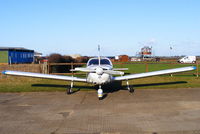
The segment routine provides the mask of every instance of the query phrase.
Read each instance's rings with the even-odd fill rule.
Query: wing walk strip
[[[22,76],[31,77],[41,78],[52,79],[62,80],[71,81],[75,81],[86,82],[86,79],[84,78],[80,78],[69,76],[53,75],[46,74],[36,73],[25,72],[15,71],[6,71],[8,70],[4,71],[1,73],[8,75]]]
[[[149,72],[137,74],[128,75],[124,76],[114,77],[113,80],[121,81],[122,80],[126,80],[140,78],[146,77],[159,75],[166,74],[175,73],[194,70],[197,68],[194,66],[190,66],[188,67],[184,67],[180,68],[170,69],[158,71]]]

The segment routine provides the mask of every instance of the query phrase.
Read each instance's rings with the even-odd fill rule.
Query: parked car
[[[183,63],[196,63],[196,56],[186,56],[178,60],[178,62]]]

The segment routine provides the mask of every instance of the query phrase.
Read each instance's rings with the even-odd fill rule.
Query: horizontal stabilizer
[[[124,71],[128,70],[128,68],[113,68],[114,71]]]
[[[77,68],[69,70],[72,71],[79,71],[91,73],[89,72],[95,72],[95,70],[88,68]]]
[[[112,75],[124,75],[124,72],[118,71],[109,70],[105,70],[102,72]]]

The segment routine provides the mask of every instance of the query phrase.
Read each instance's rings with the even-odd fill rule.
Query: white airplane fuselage
[[[113,68],[112,62],[107,58],[100,59],[102,60],[101,62],[103,62],[104,60],[105,64],[103,64],[101,63],[100,65],[96,62],[95,61],[99,60],[97,58],[93,58],[89,60],[87,64],[87,69],[92,70],[94,70],[94,72],[89,72],[87,75],[87,82],[95,84],[100,85],[108,83],[112,81],[112,75],[107,73],[104,73],[104,70],[112,70]],[[95,63],[94,65],[93,63],[94,61]]]
[[[87,82],[100,85],[105,84],[111,82],[112,79],[112,75],[105,73],[104,74],[101,70],[102,68],[98,66],[94,67],[94,69],[98,71],[94,73],[88,73],[87,76]],[[110,68],[109,70],[111,70]]]

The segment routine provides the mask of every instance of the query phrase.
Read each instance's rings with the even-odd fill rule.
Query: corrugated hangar
[[[27,63],[32,63],[34,60],[34,50],[26,49],[27,48],[15,47],[0,47],[0,63],[8,64],[12,64]]]

